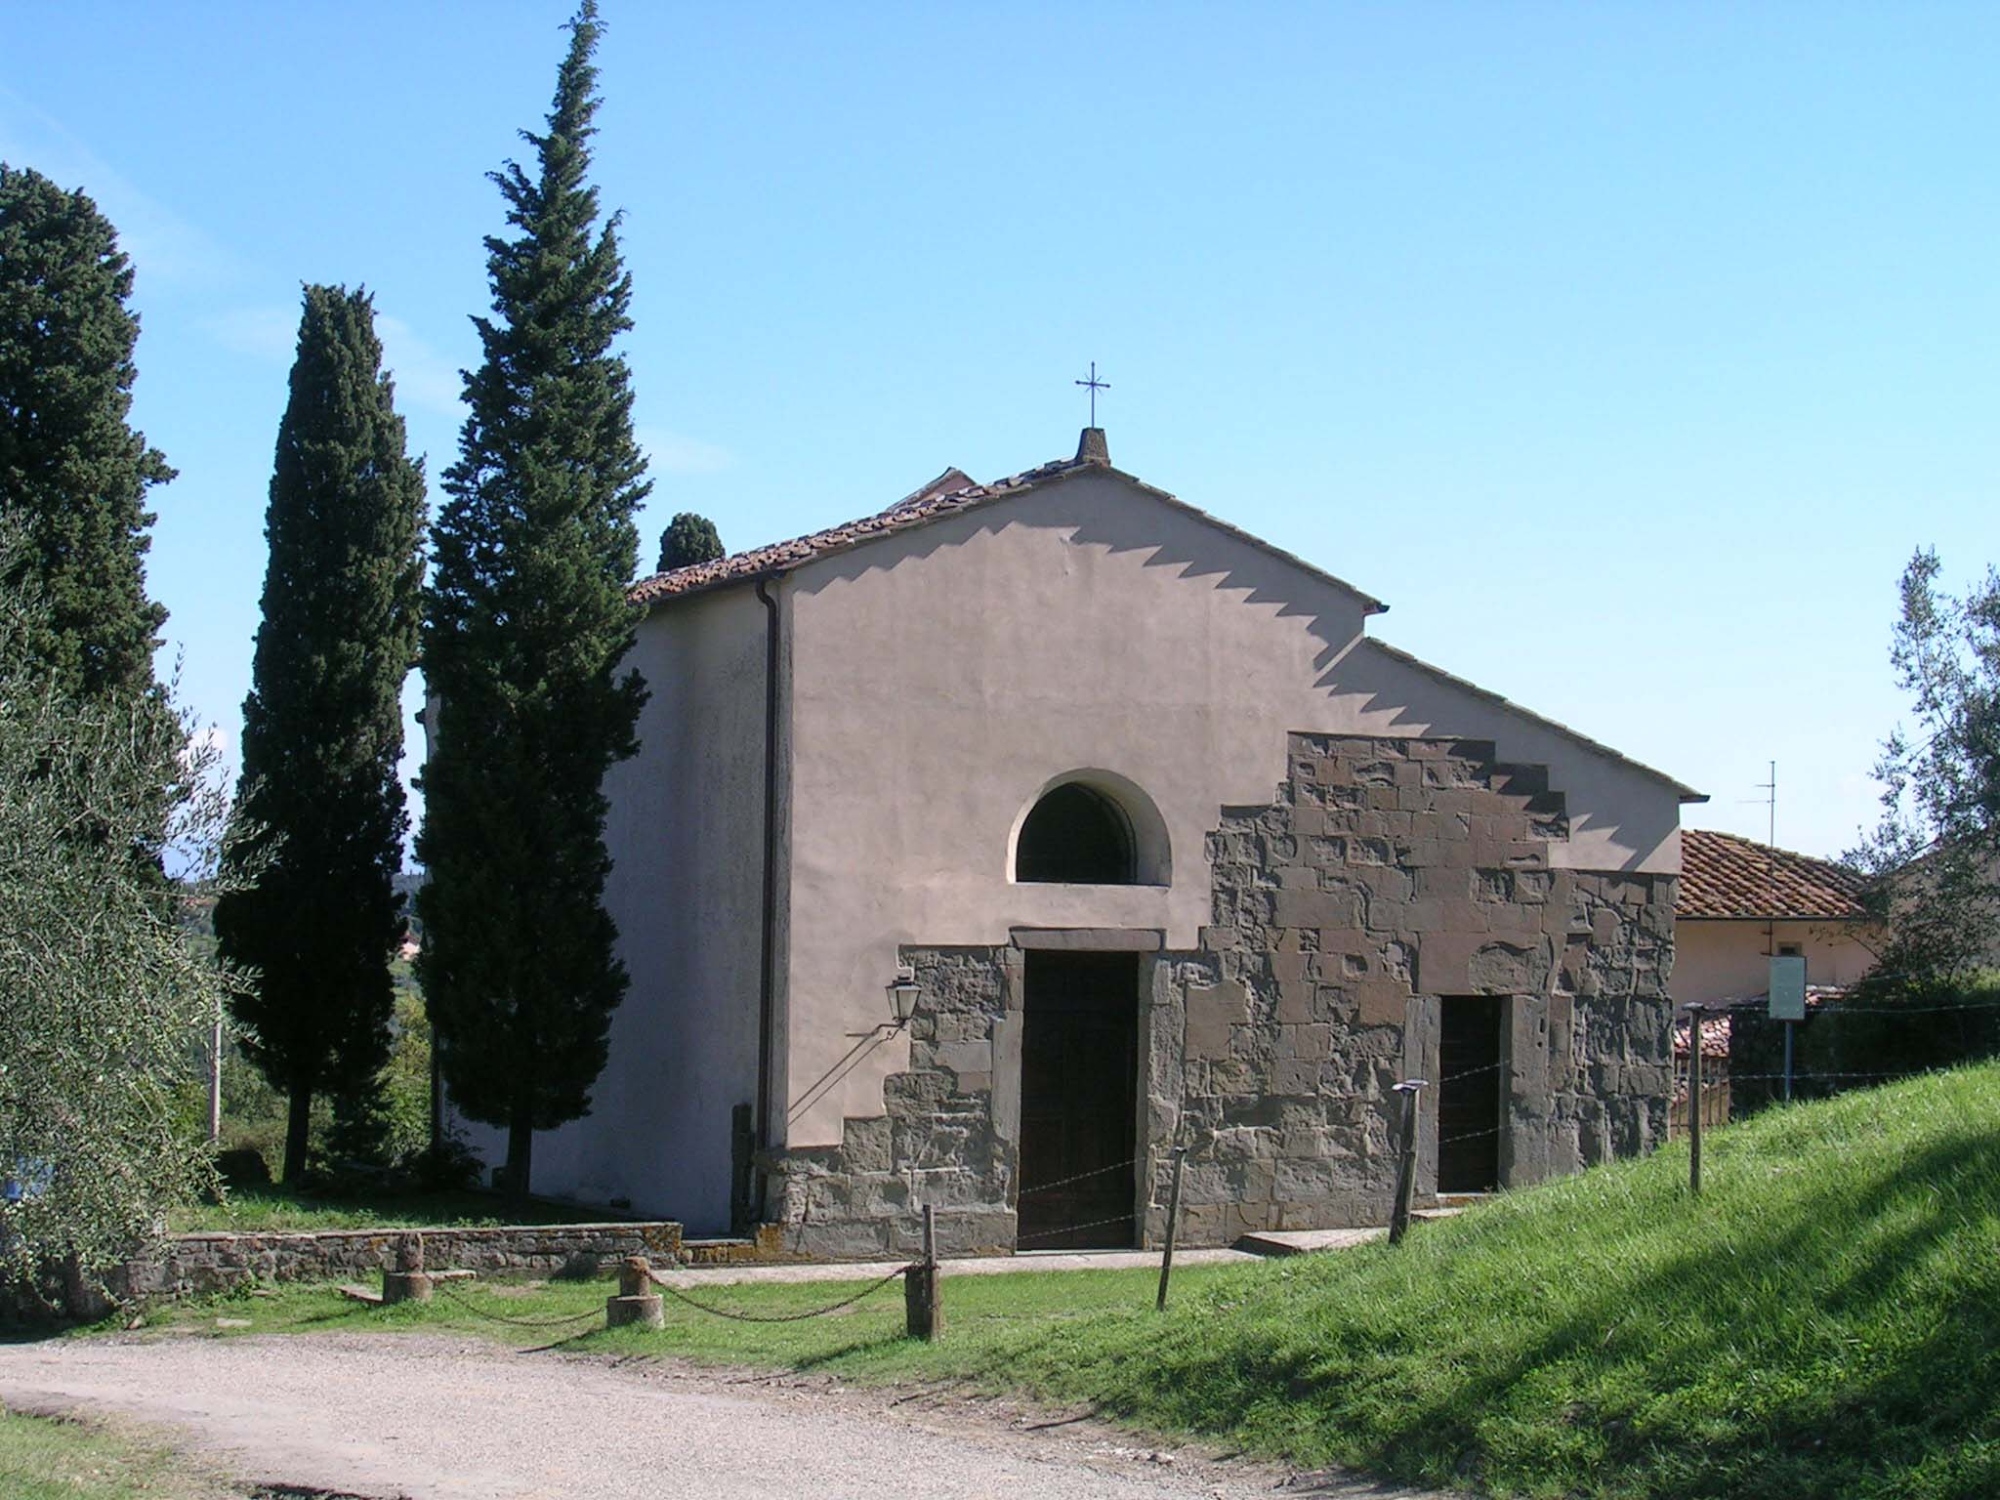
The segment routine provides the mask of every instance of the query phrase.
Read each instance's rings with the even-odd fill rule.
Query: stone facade
[[[1405,1077],[1437,1079],[1441,997],[1505,996],[1499,1164],[1507,1187],[1648,1149],[1665,1138],[1671,1073],[1669,980],[1674,876],[1554,869],[1548,848],[1569,835],[1564,799],[1542,768],[1501,763],[1489,741],[1292,735],[1288,778],[1270,805],[1225,809],[1208,842],[1213,917],[1194,952],[1145,951],[1138,1017],[1142,1104],[1134,1190],[1147,1243],[1163,1234],[1168,1151],[1176,1138],[1188,1144],[1181,1235],[1188,1244],[1228,1243],[1246,1232],[1385,1223],[1394,1191],[1394,1083]],[[905,949],[919,985],[909,1070],[888,1079],[883,1116],[848,1120],[840,1147],[790,1153],[784,1166],[784,1235],[788,1248],[841,1257],[912,1252],[922,1203],[936,1205],[942,1242],[954,1252],[1012,1246],[1017,1182],[1023,949]],[[1438,1140],[1433,1109],[1421,1119],[1419,1193],[1434,1194]],[[1082,945],[1146,949],[1148,934],[1074,934]]]
[[[1674,877],[1551,869],[1548,845],[1567,836],[1565,804],[1542,768],[1499,763],[1490,742],[1293,735],[1289,779],[1269,807],[1229,809],[1210,843],[1216,924],[1203,932],[1200,960],[1180,963],[1184,1050],[1151,1071],[1151,1119],[1180,1124],[1190,1145],[1182,1221],[1195,1243],[1226,1242],[1247,1231],[1385,1223],[1395,1185],[1393,1085],[1403,1077],[1437,1079],[1440,997],[1504,995],[1502,1184],[1519,1186],[1664,1141],[1671,1067],[1669,999]],[[1435,1192],[1437,1139],[1434,1108],[1420,1119],[1419,1193]],[[1172,1042],[1172,1016],[1155,1040]]]

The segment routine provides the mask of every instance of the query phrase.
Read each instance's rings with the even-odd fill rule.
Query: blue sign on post
[[[1780,955],[1770,958],[1767,1000],[1769,1019],[1784,1021],[1803,1021],[1806,1016],[1807,971],[1805,957],[1798,955]]]

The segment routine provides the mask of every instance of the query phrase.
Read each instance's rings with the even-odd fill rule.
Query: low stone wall
[[[681,1225],[664,1221],[554,1225],[247,1233],[199,1233],[170,1237],[153,1256],[127,1263],[108,1279],[111,1292],[122,1301],[225,1292],[257,1284],[371,1279],[394,1264],[398,1244],[410,1233],[421,1235],[426,1267],[529,1277],[592,1275],[631,1255],[670,1260],[680,1251]]]

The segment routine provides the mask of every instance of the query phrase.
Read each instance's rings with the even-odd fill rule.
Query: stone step
[[[718,1266],[773,1263],[795,1260],[797,1256],[786,1253],[782,1247],[782,1226],[774,1224],[758,1225],[750,1237],[735,1237],[680,1241],[680,1258],[683,1265]]]
[[[1283,1257],[1345,1248],[1385,1237],[1388,1229],[1380,1227],[1362,1228],[1255,1232],[1240,1237],[1234,1244],[1234,1249],[1271,1257]]]

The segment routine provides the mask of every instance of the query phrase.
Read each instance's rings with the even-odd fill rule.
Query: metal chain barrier
[[[1067,1225],[1055,1230],[1017,1236],[1016,1245],[1026,1244],[1031,1241],[1055,1238],[1094,1228],[1118,1224],[1132,1224],[1135,1214],[1129,1213],[1079,1224]],[[1078,1247],[1083,1248],[1102,1248],[1098,1247]]]
[[[1433,1086],[1437,1086],[1484,1073],[1511,1068],[1513,1064],[1506,1062],[1495,1063],[1471,1068],[1438,1079]]]
[[[912,1267],[906,1265],[898,1267],[853,1295],[825,1307],[789,1314],[752,1314],[716,1307],[690,1297],[649,1268],[646,1273],[649,1280],[676,1301],[714,1317],[746,1323],[791,1323],[828,1315],[858,1303],[904,1275]]]
[[[1509,1128],[1504,1126],[1496,1126],[1490,1128],[1473,1131],[1440,1138],[1436,1144],[1440,1147],[1447,1144],[1499,1134]]]
[[[1139,1164],[1144,1158],[1137,1157],[1075,1175],[1019,1190],[1018,1197],[1026,1197],[1041,1194],[1091,1178],[1122,1170]]]
[[[580,1313],[558,1318],[516,1318],[490,1312],[457,1293],[446,1284],[440,1283],[433,1288],[434,1294],[438,1295],[480,1318],[509,1326],[533,1329],[546,1329],[573,1325],[583,1321],[602,1318],[604,1314],[600,1306]]]

